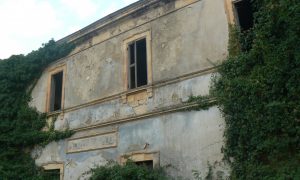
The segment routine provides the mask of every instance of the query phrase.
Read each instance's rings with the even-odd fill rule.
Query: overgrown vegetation
[[[222,111],[226,122],[226,128],[225,133],[226,143],[224,148],[225,158],[230,163],[232,170],[231,179],[300,179],[300,82],[300,1],[290,0],[253,0],[252,2],[255,19],[254,27],[248,31],[241,32],[236,27],[230,26],[229,58],[219,68],[219,75],[215,77],[210,96],[191,96],[187,102],[198,104],[185,110],[205,110],[217,103]],[[122,167],[118,165],[107,167],[101,167],[94,169],[92,179],[139,179],[144,173],[129,166]],[[201,174],[197,171],[193,171],[194,179],[202,179]],[[205,179],[213,179],[212,167],[209,167],[209,172]]]
[[[92,175],[90,179],[91,180],[167,180],[168,178],[162,168],[158,168],[150,169],[148,167],[144,166],[139,166],[134,163],[130,161],[124,165],[122,166],[118,164],[113,162],[109,163],[105,166],[102,166],[92,169],[89,173],[93,174]]]
[[[300,82],[300,1],[292,0],[253,0],[255,15],[254,29],[241,33],[232,27],[229,51],[231,56],[219,67],[219,75],[215,79],[211,95],[216,99],[224,115],[226,123],[225,135],[227,144],[224,148],[225,158],[230,162],[232,169],[231,179],[300,179]],[[69,132],[56,132],[52,127],[49,132],[40,131],[46,124],[45,115],[28,106],[30,99],[30,86],[40,75],[43,69],[51,62],[68,54],[71,49],[69,45],[57,45],[54,41],[50,41],[41,48],[25,56],[21,55],[13,56],[8,59],[0,61],[0,173],[1,179],[42,179],[42,174],[36,166],[29,153],[31,148],[36,145],[43,144],[69,136]],[[128,163],[124,166],[113,164],[91,170],[92,175],[91,179],[119,179],[163,179],[167,178],[161,170],[150,170],[146,168],[141,168],[132,163]],[[190,110],[207,109],[210,105],[209,97],[191,97],[190,102],[196,102],[200,105]]]
[[[35,166],[34,160],[30,157],[30,150],[36,145],[46,144],[52,141],[61,139],[69,136],[71,133],[70,131],[62,132],[55,131],[54,128],[50,128],[50,131],[41,131],[46,124],[46,115],[40,113],[35,109],[29,106],[28,104],[31,99],[31,91],[30,87],[32,87],[48,64],[67,55],[72,50],[73,45],[63,44],[60,45],[51,40],[41,48],[26,55],[14,55],[7,59],[0,61],[0,179],[42,179],[43,176],[39,168]]]
[[[292,0],[253,0],[253,6],[255,13],[255,22],[254,28],[249,31],[242,34],[236,32],[232,33],[240,36],[238,44],[233,37],[230,48],[230,58],[222,64],[219,69],[220,76],[215,79],[212,94],[217,100],[224,115],[226,123],[226,128],[225,135],[226,139],[225,156],[230,162],[232,169],[231,179],[300,179],[300,82],[300,1]]]

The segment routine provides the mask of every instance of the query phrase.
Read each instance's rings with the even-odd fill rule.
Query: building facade
[[[216,66],[226,59],[228,55],[229,24],[234,21],[231,0],[141,0],[110,15],[60,40],[60,42],[73,42],[78,45],[68,56],[53,63],[46,69],[33,89],[31,105],[35,107],[41,112],[46,112],[49,123],[53,122],[56,130],[71,129],[76,133],[70,138],[51,143],[45,147],[37,147],[32,153],[37,165],[43,167],[47,170],[58,170],[62,179],[68,180],[87,178],[83,174],[91,168],[99,165],[103,165],[112,160],[122,164],[129,158],[138,163],[144,163],[152,167],[159,166],[166,167],[168,174],[176,178],[181,177],[193,179],[192,170],[198,170],[204,177],[210,166],[213,170],[213,178],[218,179],[224,179],[229,176],[229,168],[223,161],[222,147],[224,143],[223,134],[225,125],[219,109],[215,106],[207,110],[195,111],[183,111],[194,104],[186,103],[190,96],[208,95],[212,74],[216,72]]]

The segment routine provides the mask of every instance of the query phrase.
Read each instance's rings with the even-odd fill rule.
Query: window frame
[[[251,29],[251,27],[247,29],[243,29],[241,23],[240,15],[238,11],[237,4],[240,3],[247,1],[248,0],[232,0],[232,9],[234,16],[235,24],[243,31],[247,31],[247,30]],[[254,20],[253,13],[252,15],[252,22],[253,20]],[[252,28],[254,24],[253,23],[253,21],[252,23]],[[250,1],[249,3],[251,3]]]
[[[225,10],[227,17],[228,23],[231,25],[235,25],[236,23],[235,17],[236,18],[234,13],[233,2],[236,0],[224,0],[225,6]]]
[[[64,107],[65,92],[65,88],[66,72],[66,67],[65,63],[54,68],[49,70],[48,73],[49,73],[48,78],[47,88],[46,105],[45,112],[49,113],[53,113],[63,111]],[[61,110],[51,111],[51,103],[52,85],[52,80],[53,76],[61,72],[63,73],[62,80],[62,87],[61,104]]]
[[[130,152],[132,153],[127,153],[121,156],[120,157],[120,164],[123,165],[129,160],[134,161],[132,162],[137,162],[152,161],[153,163],[153,168],[159,167],[160,165],[160,157],[159,152]]]
[[[49,163],[47,164],[46,164],[42,166],[44,170],[59,170],[60,172],[60,180],[63,180],[64,178],[64,164],[62,163]]]
[[[152,85],[152,60],[151,35],[151,31],[149,30],[146,31],[141,33],[135,34],[127,38],[123,41],[124,63],[124,68],[123,72],[124,81],[123,79],[124,85],[124,90],[127,91],[134,91],[138,89],[143,89],[149,85]],[[130,82],[129,77],[130,79],[130,74],[129,70],[130,66],[130,58],[129,45],[137,41],[141,40],[144,39],[146,40],[146,52],[147,62],[146,60],[147,68],[147,84],[139,87],[132,88],[131,89],[129,84]]]
[[[240,28],[241,28],[239,16],[237,11],[236,4],[246,0],[224,0],[225,2],[225,10],[227,17],[227,19],[230,25],[235,25]]]
[[[135,89],[144,86],[148,85],[148,77],[147,78],[147,83],[143,85],[139,86],[138,85],[138,80],[140,75],[138,75],[138,65],[137,48],[137,43],[142,40],[144,40],[146,44],[146,50],[145,48],[146,58],[146,72],[145,72],[147,76],[148,76],[148,71],[147,66],[148,68],[147,59],[147,41],[146,37],[142,37],[142,38],[137,39],[129,43],[127,47],[128,60],[127,64],[128,62],[128,89]],[[134,45],[134,63],[131,64],[131,59],[132,57],[131,50],[130,46],[133,45]],[[134,68],[134,78],[135,82],[134,83],[135,87],[131,87],[134,86],[130,83],[132,83],[131,77],[132,78],[131,72],[131,68]]]

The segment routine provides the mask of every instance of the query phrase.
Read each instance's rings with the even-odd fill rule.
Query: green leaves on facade
[[[98,167],[93,169],[92,168],[90,172],[91,176],[90,180],[165,180],[169,179],[162,168],[156,169],[157,168],[151,169],[150,169],[145,166],[139,166],[129,161],[124,165],[122,166],[116,163],[109,163],[105,166]]]
[[[30,149],[37,145],[46,144],[52,141],[67,137],[72,133],[68,131],[64,132],[58,132],[53,129],[50,131],[40,131],[46,124],[46,115],[40,113],[35,109],[29,106],[28,104],[31,99],[31,89],[44,70],[50,63],[63,57],[70,53],[74,46],[67,44],[58,44],[51,40],[36,51],[33,51],[27,55],[14,55],[7,59],[0,61],[0,145],[0,179],[38,179],[42,177],[40,172],[30,155]]]
[[[288,0],[284,1],[280,0],[254,0],[253,3],[256,10],[254,28],[244,36],[239,36],[240,47],[247,47],[247,51],[238,51],[234,48],[238,46],[235,40],[231,46],[233,50],[230,57],[223,64],[219,69],[220,77],[215,79],[212,94],[217,100],[225,117],[226,125],[225,135],[226,139],[225,156],[230,161],[232,168],[232,179],[300,179],[300,95],[300,21],[300,1]]]

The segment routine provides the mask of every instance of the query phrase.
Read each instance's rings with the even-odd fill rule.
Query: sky
[[[5,59],[14,54],[26,54],[41,47],[42,44],[47,42],[51,39],[58,40],[90,24],[107,15],[132,3],[138,0],[0,0],[0,59]]]

